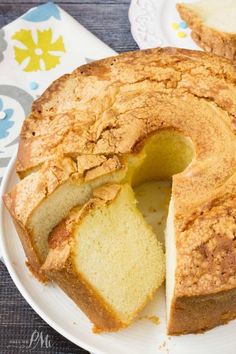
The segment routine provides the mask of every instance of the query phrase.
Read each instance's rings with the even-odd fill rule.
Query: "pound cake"
[[[69,216],[60,223],[52,232],[49,237],[49,252],[42,269],[48,274],[50,278],[55,280],[88,316],[95,325],[94,332],[117,330],[128,326],[140,309],[144,306],[164,280],[165,272],[165,260],[162,248],[150,226],[145,223],[142,215],[137,208],[133,190],[127,183],[123,185],[106,185],[94,191],[93,196],[82,208],[72,210]]]
[[[235,0],[202,0],[192,3],[181,3],[177,4],[177,9],[181,17],[188,25],[192,31],[191,35],[194,41],[203,49],[208,52],[212,52],[217,55],[224,56],[234,61],[236,58],[236,4]]]
[[[172,180],[172,189],[166,231],[166,281],[168,334],[177,334],[201,332],[236,318],[236,161],[236,77],[235,68],[229,60],[209,53],[173,48],[158,48],[127,53],[85,65],[55,81],[33,105],[32,111],[23,124],[17,160],[17,171],[22,179],[3,199],[11,214],[23,244],[30,268],[41,279],[54,279],[68,292],[68,287],[60,276],[70,271],[68,263],[61,269],[68,255],[70,262],[74,247],[69,245],[63,254],[63,261],[58,267],[53,244],[62,245],[64,237],[56,226],[61,222],[67,223],[72,208],[76,207],[78,214],[91,199],[96,188],[114,184],[121,188],[115,200],[107,203],[106,196],[102,208],[109,224],[113,219],[107,210],[114,207],[122,194],[123,186],[128,184],[134,189],[149,181]],[[74,271],[86,277],[79,264],[68,279],[77,292],[68,294],[78,303],[83,295],[83,290],[73,279]],[[88,233],[96,228],[89,216],[75,223],[76,232],[69,232],[73,240],[80,231],[79,223],[86,225],[89,238],[98,236]],[[88,302],[83,308],[98,328],[105,327],[97,322],[94,302]],[[109,237],[116,237],[123,224],[131,221],[123,215],[113,221],[113,233]],[[85,278],[94,291],[103,286]],[[116,308],[114,316],[125,326],[129,321],[123,320]],[[95,205],[92,213],[101,213]],[[121,289],[117,286],[112,289],[118,294]],[[155,279],[149,289],[157,287]],[[140,287],[144,286],[144,279],[140,279]],[[126,252],[131,252],[129,244]],[[125,286],[132,291],[127,282]],[[135,299],[136,293],[130,295]],[[139,234],[134,234],[136,240]]]

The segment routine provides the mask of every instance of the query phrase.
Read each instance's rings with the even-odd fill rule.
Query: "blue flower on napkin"
[[[9,135],[9,131],[8,130],[14,125],[14,121],[11,121],[11,118],[13,114],[14,110],[10,108],[6,109],[3,109],[3,102],[1,98],[0,100],[0,139],[2,139],[8,136]]]
[[[23,16],[21,17],[25,20],[32,22],[42,22],[47,20],[51,18],[52,17],[56,18],[57,20],[61,20],[59,9],[54,3],[50,2],[46,3],[33,9],[28,12]]]
[[[0,62],[2,61],[4,57],[3,54],[4,51],[7,47],[7,43],[4,38],[4,32],[1,28],[0,31]]]

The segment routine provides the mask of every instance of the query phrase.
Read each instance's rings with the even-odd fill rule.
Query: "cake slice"
[[[11,214],[15,226],[27,257],[27,264],[32,273],[42,282],[47,282],[48,279],[42,274],[41,267],[45,260],[48,252],[48,236],[54,227],[65,218],[73,207],[86,203],[92,194],[92,190],[106,183],[118,183],[124,177],[125,169],[122,169],[114,174],[113,169],[119,168],[119,160],[111,157],[102,164],[97,167],[93,164],[93,168],[89,169],[90,165],[83,168],[89,173],[84,177],[81,171],[73,160],[67,157],[59,159],[53,159],[48,161],[37,171],[30,174],[18,183],[11,192],[7,193],[3,198],[5,204]],[[99,176],[94,172],[103,166],[103,173],[105,170],[105,175]],[[77,160],[81,159],[78,156]]]
[[[151,228],[145,221],[142,215],[136,206],[136,201],[131,187],[126,183],[125,185],[107,185],[95,190],[92,198],[81,208],[76,208],[71,211],[70,215],[53,230],[49,237],[49,252],[42,269],[48,277],[55,281],[77,304],[93,323],[95,332],[108,331],[116,331],[129,325],[162,283],[164,279],[165,269],[165,262],[163,250]]]
[[[236,54],[236,2],[233,0],[202,0],[197,2],[188,4],[182,3],[177,4],[177,9],[182,19],[187,22],[188,26],[192,29],[192,38],[200,47],[206,51],[215,53],[215,54],[226,57],[232,60],[235,60]]]

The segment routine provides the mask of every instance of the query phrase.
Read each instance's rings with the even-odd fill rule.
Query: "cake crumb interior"
[[[78,270],[82,275],[102,297],[109,305],[113,311],[117,314],[124,324],[129,324],[137,313],[147,301],[147,297],[151,297],[156,290],[162,283],[164,279],[165,269],[165,263],[164,254],[161,245],[157,240],[151,228],[145,221],[139,210],[137,209],[135,197],[131,187],[127,184],[125,184],[113,202],[108,205],[93,209],[90,213],[85,216],[81,223],[77,226],[75,242],[76,248],[75,257]]]
[[[146,141],[144,146],[130,164],[126,175],[125,182],[129,181],[114,202],[109,205],[97,209],[88,214],[77,229],[76,240],[76,259],[78,270],[87,280],[103,297],[126,324],[132,320],[134,312],[141,307],[144,300],[141,295],[153,292],[152,284],[161,284],[163,280],[163,267],[165,263],[162,258],[161,242],[164,246],[164,234],[171,192],[171,181],[172,175],[179,173],[187,167],[193,158],[194,152],[191,140],[175,132],[164,131],[154,135]],[[175,241],[172,228],[171,231],[172,235],[165,235],[171,238],[171,243]],[[166,242],[168,246],[168,253],[170,242]],[[174,273],[168,270],[172,277]],[[155,242],[158,241],[158,249]],[[133,187],[133,192],[129,184]],[[137,201],[136,207],[135,196]]]

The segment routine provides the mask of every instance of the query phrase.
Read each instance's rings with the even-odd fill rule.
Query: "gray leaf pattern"
[[[29,93],[22,89],[18,87],[11,85],[0,85],[0,95],[8,96],[9,97],[15,100],[20,104],[24,111],[26,117],[29,114],[33,100],[33,98]],[[18,137],[11,142],[7,145],[8,146],[3,147],[3,151],[0,150],[0,167],[2,170],[0,174],[0,186],[2,179],[3,169],[7,167],[7,166],[10,161],[10,157],[5,157],[1,156],[5,149],[12,146],[17,144],[18,142]],[[1,36],[0,38],[0,43],[1,41]]]
[[[3,53],[6,49],[7,47],[7,43],[4,38],[5,34],[3,29],[0,29],[0,62],[2,61],[4,57]]]

